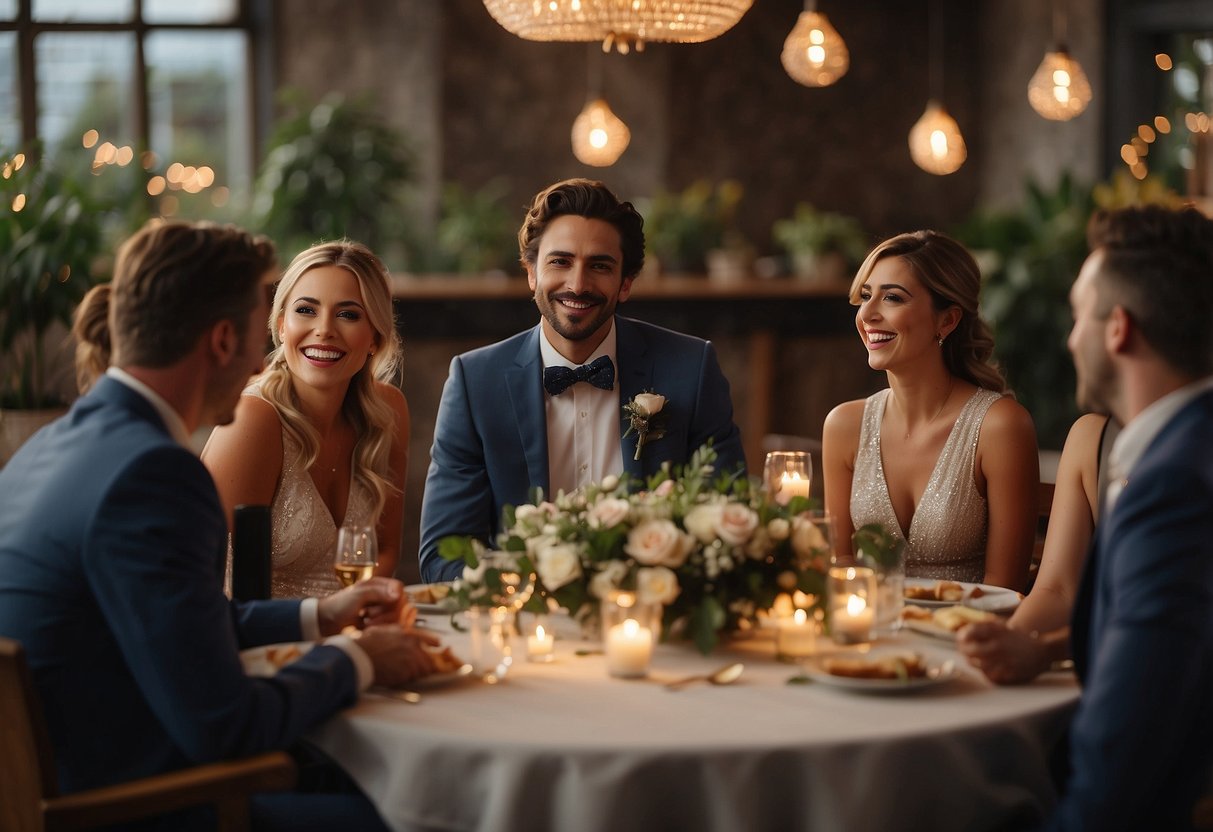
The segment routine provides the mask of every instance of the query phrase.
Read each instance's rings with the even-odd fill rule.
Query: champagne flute
[[[371,578],[378,563],[377,541],[374,528],[370,526],[352,525],[344,525],[338,532],[334,566],[337,578],[343,587],[348,587],[359,581]]]

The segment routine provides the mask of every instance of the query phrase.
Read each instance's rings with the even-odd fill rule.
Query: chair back
[[[234,510],[232,540],[232,597],[241,601],[263,600],[271,598],[272,553],[271,546],[271,511],[268,505],[238,505]]]
[[[43,801],[58,795],[53,758],[40,701],[36,693],[22,647],[18,641],[0,637],[0,750],[0,793],[5,797],[0,803],[0,828],[8,832],[41,832],[44,828]]]

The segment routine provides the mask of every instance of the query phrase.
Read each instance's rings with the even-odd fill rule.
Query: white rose
[[[606,492],[614,491],[618,487],[619,481],[619,476],[612,474],[605,477],[600,484],[601,489]]]
[[[605,564],[601,570],[590,579],[589,590],[592,595],[601,599],[607,598],[612,590],[616,589],[627,573],[628,567],[622,560],[611,560]]]
[[[675,485],[674,480],[668,479],[660,483],[653,493],[658,497],[666,497],[673,493]]]
[[[684,518],[684,524],[688,531],[700,542],[706,545],[716,539],[717,533],[716,529],[722,510],[722,505],[715,503],[699,504],[691,509]]]
[[[729,503],[723,507],[716,523],[716,531],[720,538],[727,543],[734,545],[744,545],[750,538],[759,524],[759,518],[756,512],[741,503]]]
[[[688,536],[684,534],[669,520],[647,520],[638,525],[630,531],[624,548],[626,552],[642,564],[649,566],[666,565],[676,568],[684,562],[694,541],[688,542]]]
[[[769,522],[767,526],[767,533],[772,541],[781,541],[787,539],[791,530],[791,525],[785,518],[776,517]]]
[[[817,525],[804,515],[799,515],[792,520],[792,546],[795,553],[802,558],[809,558],[816,554],[823,554],[829,550],[829,543]]]
[[[651,416],[660,412],[663,408],[666,401],[665,397],[661,395],[653,393],[639,393],[634,397],[633,402],[642,415],[647,416]]]
[[[624,521],[627,517],[631,506],[627,500],[619,498],[603,498],[589,510],[587,516],[588,522],[592,528],[610,528]]]
[[[768,529],[764,527],[759,527],[755,531],[752,537],[745,547],[745,553],[750,559],[761,561],[769,554],[771,547],[771,538]]]
[[[667,605],[673,602],[680,592],[679,586],[676,574],[667,567],[641,567],[637,573],[637,592],[639,600],[643,603],[651,603],[655,602]]]
[[[478,565],[474,570],[472,567],[465,565],[463,570],[462,577],[463,581],[474,586],[483,582],[486,567],[485,560],[480,560]]]
[[[546,589],[553,591],[582,576],[582,569],[576,548],[570,544],[560,544],[547,547],[539,552],[536,562],[536,570]]]

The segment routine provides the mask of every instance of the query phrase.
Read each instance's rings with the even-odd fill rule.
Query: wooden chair
[[[287,753],[273,752],[241,760],[206,765],[63,796],[58,795],[54,762],[41,708],[20,643],[0,637],[0,795],[0,828],[8,832],[43,832],[81,830],[121,823],[192,806],[215,805],[221,830],[245,830],[249,829],[248,804],[251,793],[289,789],[295,782],[295,764]]]

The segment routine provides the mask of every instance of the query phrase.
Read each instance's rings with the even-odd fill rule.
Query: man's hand
[[[390,687],[398,687],[418,678],[434,673],[436,669],[434,660],[425,646],[438,647],[441,642],[435,635],[423,631],[402,629],[398,624],[368,627],[357,642],[370,658],[374,667],[374,684]]]
[[[989,679],[997,684],[1016,684],[1030,681],[1050,667],[1050,654],[1044,643],[1034,636],[1009,627],[1001,620],[970,623],[958,632],[957,647],[973,666],[981,670]]]
[[[384,577],[372,577],[318,600],[318,615],[321,634],[325,636],[339,634],[347,625],[362,628],[387,624],[411,626],[416,617],[416,609],[411,605],[400,581]]]

